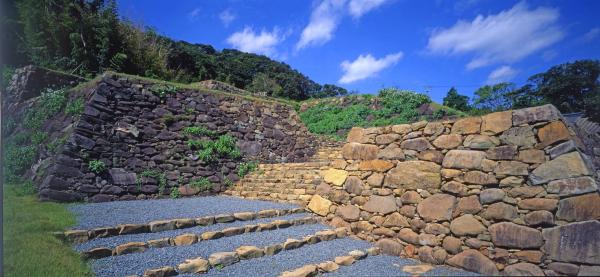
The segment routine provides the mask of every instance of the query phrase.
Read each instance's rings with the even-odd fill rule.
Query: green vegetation
[[[192,140],[188,141],[188,145],[193,148],[198,149],[198,155],[201,160],[206,163],[210,163],[215,161],[219,158],[226,158],[237,159],[241,157],[241,153],[237,146],[236,147],[235,139],[229,135],[220,135],[215,142],[215,140]]]
[[[183,134],[189,135],[200,136],[207,136],[211,137],[216,135],[217,133],[214,131],[208,130],[206,127],[202,126],[193,126],[189,127],[186,127],[182,130]]]
[[[200,177],[198,178],[193,180],[189,182],[189,185],[194,188],[198,189],[201,191],[205,190],[209,190],[211,189],[213,185],[212,184],[206,177]]]
[[[78,116],[82,114],[84,110],[84,99],[80,97],[77,98],[69,102],[65,108],[65,114],[72,116]]]
[[[48,137],[48,133],[39,131],[35,131],[31,136],[31,143],[34,145],[38,145],[44,142]]]
[[[177,187],[175,187],[171,189],[170,197],[173,199],[179,198],[181,197],[181,193]]]
[[[49,277],[76,276],[92,276],[90,268],[70,246],[51,235],[51,232],[63,231],[68,227],[75,224],[75,217],[67,210],[66,205],[49,202],[39,202],[36,196],[29,194],[31,191],[25,193],[20,189],[28,185],[22,185],[16,186],[8,185],[4,186],[3,213],[4,276],[11,277],[24,276],[45,276]]]
[[[311,97],[321,97],[341,95],[346,91],[334,85],[321,86],[286,64],[272,60],[265,56],[246,53],[226,48],[222,52],[216,51],[211,45],[193,44],[182,41],[175,41],[159,34],[151,28],[119,18],[116,0],[82,1],[54,0],[18,0],[7,4],[7,33],[5,42],[13,55],[9,64],[22,64],[31,63],[84,76],[92,76],[108,69],[148,77],[185,83],[189,83],[212,79],[228,83],[242,89],[264,92],[269,96],[291,99],[307,99]]]
[[[248,174],[258,169],[258,162],[254,161],[250,161],[252,162],[246,162],[242,163],[238,166],[238,170],[237,175],[241,178],[242,178]]]
[[[459,95],[457,90],[453,87],[448,91],[446,98],[445,96],[443,100],[443,105],[452,108],[462,111],[466,111],[469,110],[469,102],[468,104],[469,99],[468,97],[463,95]]]
[[[7,142],[4,149],[4,157],[3,161],[5,180],[8,183],[16,183],[21,181],[20,175],[22,175],[26,170],[32,166],[35,161],[37,154],[37,147],[32,145],[25,145],[27,146],[18,145],[13,142]]]
[[[67,101],[67,93],[65,89],[58,90],[46,89],[41,95],[39,100],[36,103],[33,108],[26,113],[25,117],[24,126],[32,130],[39,130],[47,119],[53,116],[62,110],[65,105]]]
[[[97,174],[99,174],[105,171],[106,170],[106,166],[104,162],[99,160],[91,160],[88,165],[89,170]]]
[[[349,129],[355,126],[364,127],[381,126],[404,123],[410,122],[419,119],[420,115],[418,109],[421,105],[431,103],[431,99],[426,95],[410,91],[406,91],[393,88],[387,88],[379,91],[378,97],[370,95],[355,95],[346,97],[343,103],[327,99],[320,101],[315,105],[301,112],[300,116],[302,120],[313,133],[326,135],[341,139]],[[453,109],[443,108],[444,115],[460,115],[462,113]]]
[[[177,92],[177,87],[171,85],[161,84],[156,84],[149,88],[155,95],[156,95],[161,98],[164,98],[168,96]]]
[[[144,170],[144,171],[140,173],[140,177],[144,177],[153,178],[157,180],[159,189],[159,194],[163,194],[167,184],[167,180],[166,175],[164,172],[160,172],[156,170]],[[137,182],[138,189],[141,189],[141,182],[142,182],[141,178],[138,178],[136,182]]]

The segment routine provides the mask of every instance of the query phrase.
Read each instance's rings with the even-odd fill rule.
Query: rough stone
[[[188,233],[187,234],[183,234],[178,236],[173,239],[174,244],[177,246],[190,245],[195,243],[198,241],[198,237],[194,234]]]
[[[548,193],[558,194],[560,196],[569,196],[583,194],[597,191],[598,189],[596,182],[592,177],[585,177],[571,178],[559,180],[552,181],[548,183],[547,188]]]
[[[571,136],[568,129],[563,122],[559,121],[555,121],[546,125],[539,129],[537,134],[541,143],[541,147],[545,147],[554,144],[554,143],[567,140],[571,138]]]
[[[403,141],[400,145],[402,149],[405,149],[419,151],[423,151],[428,149],[432,147],[428,140],[425,138],[419,137],[421,138],[408,139]]]
[[[556,209],[558,203],[557,199],[535,198],[531,198],[529,199],[525,199],[518,202],[518,206],[520,209],[531,210],[543,210],[552,211]]]
[[[476,219],[473,215],[467,214],[457,218],[452,221],[450,225],[450,229],[452,233],[458,236],[473,235],[477,235],[483,233],[486,229],[481,222]]]
[[[600,266],[593,266],[581,265],[578,275],[579,276],[600,276]]]
[[[517,154],[517,146],[511,145],[504,145],[502,146],[494,147],[487,150],[486,153],[486,158],[492,160],[513,160]]]
[[[174,220],[162,220],[160,221],[154,221],[149,223],[149,227],[151,232],[161,232],[170,230],[174,230],[176,227],[176,221]]]
[[[394,163],[384,160],[377,160],[379,159],[375,160],[361,161],[358,165],[358,169],[364,171],[370,171],[385,172],[394,167]]]
[[[424,161],[428,161],[433,162],[437,164],[441,164],[443,160],[444,156],[440,151],[434,150],[424,150],[426,151],[421,151],[418,156],[418,159]]]
[[[532,226],[545,226],[554,225],[554,217],[552,213],[548,211],[542,210],[538,211],[534,211],[526,215],[525,214],[524,220],[527,225]]]
[[[520,187],[515,187],[510,189],[508,192],[509,196],[517,198],[530,198],[534,197],[539,194],[545,192],[544,188],[541,186],[518,186]]]
[[[461,145],[462,145],[462,136],[457,134],[451,134],[449,135],[442,135],[437,138],[433,141],[433,145],[438,148],[445,149],[452,149],[456,148]]]
[[[401,240],[415,245],[419,245],[419,235],[415,232],[412,230],[408,228],[404,228],[399,231],[398,236]]]
[[[446,236],[443,241],[442,245],[445,250],[452,254],[457,254],[462,251],[461,247],[462,243],[460,239],[456,238],[457,237]]]
[[[517,161],[499,161],[494,171],[495,175],[508,176],[526,176],[529,174],[528,169],[528,165],[524,163]]]
[[[387,216],[386,217],[382,225],[384,227],[410,227],[410,225],[407,219],[399,213],[395,212]]]
[[[466,118],[456,121],[452,127],[451,132],[453,134],[472,134],[479,133],[480,131],[481,123],[482,121],[480,117],[469,117],[471,118]]]
[[[104,247],[97,247],[99,248],[95,248],[82,252],[82,257],[87,260],[88,259],[99,259],[111,256],[112,254],[112,249]]]
[[[488,114],[482,117],[481,133],[488,134],[494,135],[502,132],[512,127],[512,111],[505,111],[503,112],[497,112]]]
[[[473,149],[487,149],[492,148],[499,145],[500,141],[496,138],[485,135],[468,135],[464,141],[463,146]]]
[[[351,142],[344,145],[342,149],[342,154],[344,159],[351,160],[371,160],[376,159],[379,151],[379,149],[377,146],[368,144],[363,144]]]
[[[518,125],[534,123],[542,121],[553,121],[559,119],[560,113],[553,105],[549,104],[541,106],[522,109],[513,111],[513,126],[518,126]]]
[[[377,156],[378,159],[389,160],[403,160],[405,159],[405,155],[402,149],[396,144],[390,144],[379,152]]]
[[[364,188],[364,185],[361,179],[355,176],[349,176],[346,180],[344,185],[344,189],[349,193],[351,194],[360,195]]]
[[[328,261],[321,263],[317,264],[318,269],[325,272],[333,272],[338,270],[339,269],[339,265],[332,261]]]
[[[529,263],[516,263],[518,264],[513,264],[505,267],[504,272],[507,276],[543,276],[545,275],[543,271],[537,266],[533,264]]]
[[[582,221],[592,219],[600,219],[600,195],[596,192],[591,192],[593,193],[577,196],[571,197],[560,200],[558,206],[558,210],[556,215],[559,220],[572,221]]]
[[[482,204],[487,204],[496,202],[500,201],[504,198],[506,194],[505,193],[502,189],[492,188],[493,189],[488,189],[481,191],[480,196],[480,200]]]
[[[575,276],[579,273],[580,267],[576,265],[567,263],[557,262],[553,262],[549,264],[548,265],[548,269],[552,270],[560,274],[562,274],[570,276]]]
[[[447,260],[447,263],[452,266],[459,267],[469,271],[476,272],[485,275],[492,276],[496,276],[500,274],[494,262],[478,251],[472,249],[468,249],[458,254]]]
[[[498,180],[493,176],[495,175],[485,173],[480,171],[470,171],[466,173],[465,173],[463,178],[466,183],[478,185],[483,185],[485,186],[498,184]]]
[[[491,235],[492,240],[495,246],[504,247],[523,249],[538,248],[542,246],[544,241],[543,241],[541,232],[535,229],[507,222],[502,222],[491,225],[488,229]]]
[[[360,209],[357,207],[353,205],[346,205],[342,206],[339,206],[336,210],[336,215],[340,216],[342,218],[347,221],[353,222],[354,221],[358,221],[360,216]]]
[[[241,260],[248,259],[258,258],[263,256],[264,254],[264,250],[255,246],[239,246],[235,251]]]
[[[514,219],[518,216],[517,208],[511,205],[501,202],[492,204],[484,211],[482,216],[486,219],[491,220],[489,219],[498,220],[508,220],[510,221]]]
[[[415,191],[408,191],[403,194],[402,195],[400,199],[403,204],[417,204],[421,202],[423,200],[421,196]]]
[[[536,164],[540,164],[545,162],[545,153],[543,150],[531,149],[527,149],[519,152],[518,160],[525,163]]]
[[[142,242],[129,242],[116,246],[114,250],[115,255],[121,255],[135,253],[140,253],[145,251],[148,247],[146,243]]]
[[[446,192],[462,196],[467,195],[468,190],[467,186],[461,183],[455,181],[451,181],[444,184],[441,189],[444,192]]]
[[[500,137],[500,139],[503,144],[516,146],[524,148],[530,148],[534,146],[537,142],[531,126],[525,126],[523,127],[514,127],[509,129],[503,133]]]
[[[453,211],[456,205],[456,197],[446,194],[436,194],[432,196],[427,198],[417,205],[417,209],[418,213],[424,220],[428,222],[435,221],[451,220]]]
[[[540,251],[534,250],[521,250],[523,251],[514,252],[513,255],[517,259],[537,264],[541,263],[544,255],[544,253]]]
[[[178,274],[173,267],[168,266],[155,269],[149,269],[145,271],[143,276],[146,277],[166,277],[175,276]]]
[[[381,134],[383,135],[378,135],[375,139],[376,144],[385,145],[389,144],[401,138],[401,136],[397,134]]]
[[[404,248],[402,244],[399,242],[395,240],[391,239],[379,239],[375,244],[375,246],[381,250],[381,253],[394,256],[399,256],[401,255]]]
[[[343,170],[335,169],[331,168],[327,170],[326,170],[321,173],[323,178],[326,182],[331,184],[335,186],[342,186],[348,176],[348,175],[347,171]]]
[[[592,175],[580,154],[577,152],[572,152],[560,156],[552,160],[545,162],[536,168],[529,177],[533,184],[543,184],[553,180]]]
[[[202,258],[197,258],[193,259],[186,259],[183,263],[178,265],[177,268],[179,272],[184,273],[189,273],[196,274],[205,273],[209,270],[210,266],[208,261]]]
[[[478,196],[474,195],[468,197],[460,198],[457,205],[457,210],[458,214],[475,214],[479,213],[482,209]]]
[[[407,161],[405,162],[399,162],[397,166],[389,171],[386,175],[384,182],[384,186],[399,187],[406,189],[430,189],[439,188],[441,184],[440,166],[436,163],[423,161]]]
[[[372,173],[366,180],[366,182],[372,187],[381,187],[384,179],[384,175],[380,173]]]
[[[467,169],[481,169],[482,162],[485,157],[485,152],[480,151],[468,150],[450,150],[446,155],[443,161],[442,165],[446,168]]]
[[[239,258],[236,252],[218,252],[210,255],[208,260],[211,266],[228,266],[233,264],[239,262]]]
[[[319,195],[313,195],[307,207],[309,209],[317,214],[322,216],[326,216],[329,212],[329,209],[332,204],[332,202],[327,199],[324,198]]]
[[[382,196],[372,195],[367,202],[363,207],[364,210],[370,212],[374,213],[387,214],[397,211],[398,207],[395,198],[392,196]]]
[[[352,127],[347,136],[347,141],[349,142],[362,143],[368,143],[373,141],[374,135],[375,134],[369,134],[369,132],[363,128],[356,127]]]
[[[550,156],[550,159],[553,159],[559,156],[576,150],[578,147],[573,140],[569,140],[569,141],[564,142],[557,145],[551,148],[547,151]]]
[[[347,266],[352,264],[355,262],[355,258],[351,256],[339,256],[334,258],[334,262],[339,265]]]
[[[444,132],[445,128],[442,122],[428,122],[423,131],[424,134],[427,135],[438,135]]]

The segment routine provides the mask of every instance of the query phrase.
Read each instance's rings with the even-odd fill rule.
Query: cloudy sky
[[[470,96],[479,86],[505,81],[523,84],[529,76],[544,71],[553,65],[584,58],[600,59],[600,20],[597,13],[600,9],[600,1],[592,0],[521,1],[467,0],[450,1],[446,0],[419,1],[403,0],[223,0],[148,1],[118,0],[121,16],[155,27],[161,33],[178,40],[213,45],[216,49],[231,48],[264,55],[289,64],[318,83],[332,83],[362,93],[375,93],[379,88],[392,86],[429,93],[435,101],[441,101],[450,87],[454,86],[462,93]]]

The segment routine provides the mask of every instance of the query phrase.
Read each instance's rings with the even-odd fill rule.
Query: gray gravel
[[[264,218],[248,221],[236,221],[229,223],[223,223],[206,226],[199,226],[154,233],[147,233],[124,235],[96,239],[80,244],[75,245],[75,249],[78,251],[83,251],[98,247],[107,247],[112,248],[118,245],[129,242],[144,242],[149,240],[158,239],[166,237],[173,237],[185,233],[189,233],[200,234],[204,232],[220,230],[231,227],[237,227],[246,225],[271,222],[271,221],[283,219],[284,220],[289,220],[311,216],[307,213],[302,213],[300,214],[294,214],[285,216],[270,218]],[[301,226],[292,226],[291,228],[297,228]]]
[[[248,211],[253,212],[266,209],[286,209],[299,207],[298,205],[270,202],[266,201],[250,200],[225,196],[212,196],[206,197],[171,199],[145,200],[120,201],[100,203],[76,204],[68,208],[77,216],[78,224],[71,229],[88,229],[100,227],[113,226],[120,224],[133,223],[146,223],[155,220],[182,218],[190,218],[227,213],[242,212]]]
[[[333,259],[334,257],[347,254],[350,251],[357,249],[366,249],[372,246],[368,242],[349,238],[338,239],[305,246],[297,249],[287,251],[283,251],[276,255],[272,256],[267,256],[250,260],[244,260],[220,270],[210,269],[208,276],[278,276],[281,272],[291,270],[300,267],[304,265]]]
[[[165,266],[175,266],[186,259],[200,257],[208,258],[209,255],[216,252],[231,251],[242,245],[254,245],[260,247],[283,242],[288,238],[301,238],[321,230],[330,229],[330,227],[319,224],[305,225],[290,228],[245,234],[202,242],[188,246],[171,247],[150,249],[142,253],[107,257],[92,262],[92,267],[97,276],[123,276],[135,274],[140,275],[147,269]],[[332,251],[322,248],[318,252],[323,252]]]
[[[412,274],[407,272],[402,271],[403,266],[408,265],[416,265],[421,263],[417,260],[409,259],[386,255],[370,256],[363,260],[358,261],[349,266],[341,266],[338,271],[331,273],[324,274],[324,276],[330,277],[343,276],[412,276]],[[478,274],[446,266],[435,266],[435,268],[421,275],[422,276],[479,276]]]

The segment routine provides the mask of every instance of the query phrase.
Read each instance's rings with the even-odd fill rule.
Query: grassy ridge
[[[54,231],[63,231],[68,227],[75,224],[75,218],[67,209],[65,204],[61,204],[46,202],[39,202],[36,195],[21,195],[14,186],[4,186],[3,213],[4,276],[22,276],[27,277],[34,276],[55,277],[70,276],[92,276],[90,268],[73,249],[50,234]]]

